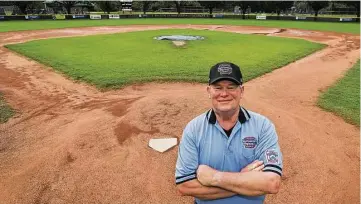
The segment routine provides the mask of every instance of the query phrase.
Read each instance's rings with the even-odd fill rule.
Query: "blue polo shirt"
[[[232,131],[231,135],[228,137],[217,121],[215,113],[212,109],[191,120],[185,127],[178,151],[178,156],[175,175],[177,184],[183,183],[196,178],[196,172],[199,165],[204,164],[209,166],[219,171],[228,172],[240,172],[242,169],[255,160],[263,160],[265,167],[263,171],[273,172],[282,176],[282,156],[278,142],[278,137],[274,126],[270,120],[260,114],[249,111],[242,107],[240,107],[238,120]],[[201,200],[196,198],[196,203],[223,204],[256,204],[263,203],[265,196],[255,196],[253,197],[240,195],[237,195],[227,198],[212,200]]]

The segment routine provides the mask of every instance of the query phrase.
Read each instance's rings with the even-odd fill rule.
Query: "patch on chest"
[[[249,136],[248,136],[244,138],[243,137],[242,141],[244,148],[255,148],[256,144],[257,146],[257,141],[255,137]]]
[[[267,149],[266,154],[267,163],[271,163],[274,164],[278,163],[278,152],[274,150],[268,150]]]

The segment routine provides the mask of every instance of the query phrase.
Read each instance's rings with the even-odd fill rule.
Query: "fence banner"
[[[296,20],[306,20],[307,17],[305,16],[296,16]]]
[[[90,19],[92,19],[95,20],[93,19],[97,20],[101,19],[101,15],[90,15]]]
[[[351,22],[354,20],[351,18],[340,18],[340,21],[345,22]]]
[[[224,15],[222,14],[213,14],[213,18],[224,18]]]
[[[53,19],[56,20],[65,20],[66,19],[64,14],[55,14],[54,16],[53,14]]]
[[[109,19],[119,19],[120,18],[119,14],[109,14]]]
[[[87,17],[84,15],[72,15],[73,19],[84,19]]]
[[[36,19],[40,19],[40,17],[36,15],[25,15],[25,19],[28,20]]]
[[[259,20],[266,20],[267,18],[267,16],[256,16],[256,19]]]

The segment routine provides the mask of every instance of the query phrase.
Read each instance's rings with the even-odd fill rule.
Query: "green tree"
[[[235,6],[240,6],[240,9],[242,13],[242,18],[245,19],[245,15],[247,12],[247,10],[251,9],[255,9],[259,7],[260,2],[256,1],[237,1],[232,4]]]
[[[5,1],[0,1],[0,6],[13,6],[15,2]]]
[[[57,1],[53,3],[56,4],[66,9],[67,14],[71,14],[71,8],[75,6],[74,5],[78,3],[78,1]]]
[[[151,10],[155,12],[156,11],[158,11],[162,8],[174,8],[174,4],[175,5],[173,1],[155,1],[153,2],[149,5],[150,9]],[[140,5],[139,9],[143,8]]]
[[[25,14],[26,16],[27,12],[27,8],[34,2],[28,1],[15,1],[13,2],[12,2],[14,6],[18,7],[18,8],[20,12],[20,14]]]
[[[308,1],[295,1],[294,4],[295,9],[297,13],[308,13],[311,9],[308,3],[306,2]]]
[[[307,1],[308,5],[312,8],[315,13],[315,17],[319,16],[318,15],[319,10],[321,10],[321,9],[326,7],[330,4],[329,3],[328,1]]]
[[[286,10],[291,8],[293,6],[294,2],[292,1],[286,1],[282,0],[284,1],[267,1],[265,2],[268,8],[274,12],[276,12],[278,16],[279,16],[282,11],[286,11]]]
[[[45,1],[46,7],[51,8],[52,8],[55,14],[60,13],[58,12],[63,13],[63,8],[62,4],[61,4],[57,1]]]
[[[149,6],[154,2],[152,1],[142,1],[142,8],[143,14],[147,14],[146,13],[149,8]]]
[[[84,9],[87,9],[89,11],[94,11],[94,3],[90,1],[77,1],[79,2],[75,5],[73,6],[78,7],[80,7],[82,12],[83,13],[84,13]]]
[[[222,1],[199,1],[200,5],[209,9],[209,14],[212,14],[213,13],[213,9],[217,7],[221,7],[224,6],[224,2]]]
[[[178,0],[176,1],[174,1],[178,15],[179,14],[181,13],[181,8],[183,5],[182,1]]]
[[[115,8],[113,6],[111,1],[99,1],[95,3],[99,6],[99,7],[104,13],[108,13],[109,14],[110,12],[115,10]]]
[[[346,2],[341,2],[344,4],[350,7],[352,7],[356,9],[356,15],[359,19],[360,15],[360,1],[344,1]]]

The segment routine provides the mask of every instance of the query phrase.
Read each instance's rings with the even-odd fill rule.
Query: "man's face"
[[[243,87],[234,83],[234,82],[226,80],[222,80],[210,85],[207,89],[208,92],[212,101],[213,108],[218,112],[227,112],[232,110],[236,110],[238,107],[243,94]]]

